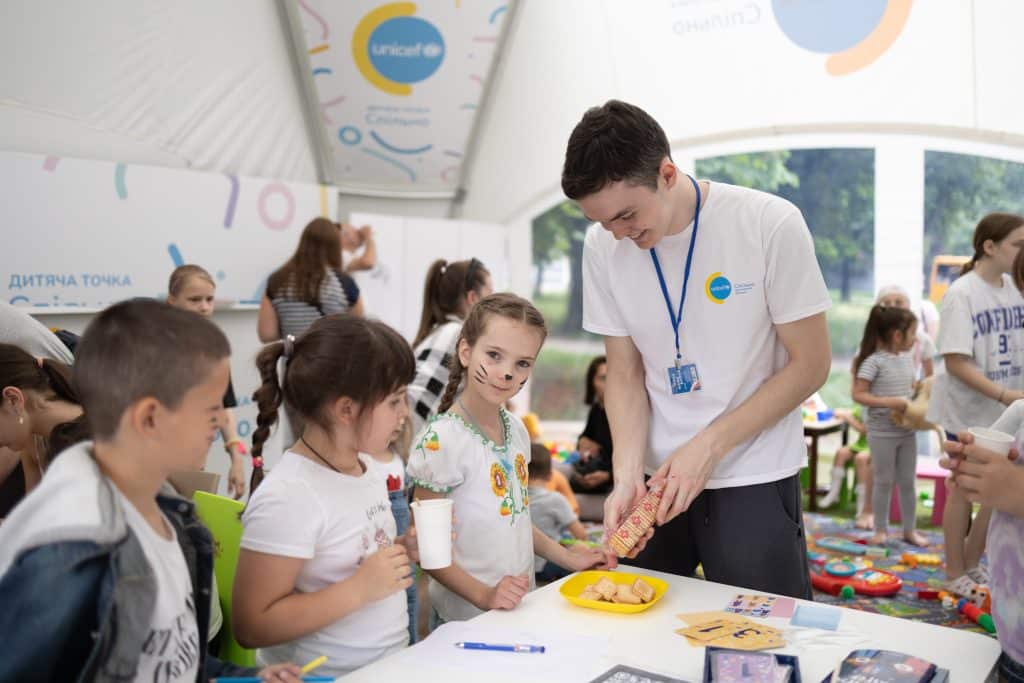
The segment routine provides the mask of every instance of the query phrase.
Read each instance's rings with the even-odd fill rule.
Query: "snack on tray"
[[[638,578],[631,586],[632,592],[638,596],[645,603],[649,602],[655,597],[655,589],[641,579]]]
[[[659,488],[648,492],[625,518],[619,528],[614,532],[609,540],[609,544],[616,553],[621,556],[626,556],[654,523],[656,513],[662,497],[663,489]]]
[[[606,577],[602,577],[598,583],[585,586],[579,597],[583,599],[626,604],[639,604],[651,602],[656,594],[655,589],[641,579],[637,578],[632,585],[622,584],[616,584]]]
[[[617,591],[617,585],[606,577],[602,577],[592,588],[596,592],[601,595],[603,600],[610,601]]]
[[[639,596],[634,593],[631,586],[624,584],[619,584],[617,587],[617,592],[612,598],[612,602],[627,604],[641,604],[643,602]]]

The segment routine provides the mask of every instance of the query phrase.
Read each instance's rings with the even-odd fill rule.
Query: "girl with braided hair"
[[[347,314],[334,314],[319,319],[297,339],[290,336],[265,346],[256,359],[263,383],[254,396],[260,410],[253,438],[254,467],[253,494],[241,518],[244,526],[233,594],[233,620],[237,640],[244,646],[257,649],[257,662],[308,661],[325,654],[329,661],[320,670],[336,678],[405,647],[409,641],[406,590],[412,583],[410,562],[417,559],[414,533],[398,535],[384,476],[368,454],[385,450],[408,413],[406,386],[415,372],[412,352],[403,338],[386,324]],[[262,450],[284,400],[302,417],[302,433],[263,480]],[[277,364],[282,357],[288,358],[282,384],[278,382]]]
[[[452,566],[430,571],[431,628],[445,621],[468,619],[488,609],[513,609],[534,585],[534,553],[573,572],[607,563],[603,552],[584,547],[578,552],[566,549],[533,527],[529,511],[527,466],[532,448],[525,425],[502,406],[526,384],[546,335],[545,320],[531,303],[513,294],[501,293],[483,298],[470,309],[460,332],[448,382],[436,416],[429,421],[415,442],[406,471],[418,499],[452,497],[456,523]]]

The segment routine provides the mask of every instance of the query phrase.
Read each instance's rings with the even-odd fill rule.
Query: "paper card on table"
[[[790,623],[794,626],[800,626],[830,630],[837,630],[841,615],[840,609],[816,606],[812,605],[803,604],[798,606]]]
[[[681,620],[691,626],[717,620],[723,620],[735,622],[743,622],[748,620],[741,616],[736,614],[720,611],[707,611],[705,612],[683,613],[675,615]]]
[[[724,683],[776,683],[780,680],[784,682],[789,678],[779,678],[778,673],[779,666],[772,654],[748,654],[731,651],[716,651],[711,655],[712,673],[712,681]]]
[[[778,598],[774,596],[751,594],[739,594],[732,599],[725,609],[725,611],[742,615],[763,618],[768,616]]]
[[[712,621],[687,627],[687,628],[676,631],[688,638],[700,642],[706,643],[732,633],[744,627],[740,623],[718,619]]]
[[[779,630],[759,625],[754,625],[749,627],[738,629],[732,633],[714,640],[714,646],[733,649],[748,650],[759,650],[775,648],[784,646],[785,642]]]
[[[791,598],[781,597],[775,601],[769,614],[769,616],[773,617],[790,618],[794,613],[796,606],[795,600]]]

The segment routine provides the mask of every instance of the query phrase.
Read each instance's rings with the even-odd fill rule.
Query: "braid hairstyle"
[[[499,316],[522,323],[541,332],[541,344],[547,336],[546,324],[542,315],[529,301],[511,293],[499,293],[483,298],[471,308],[462,327],[456,346],[456,352],[451,355],[449,367],[449,380],[438,408],[438,413],[443,413],[450,409],[460,388],[465,372],[458,353],[461,343],[464,339],[469,347],[473,347],[485,331],[487,323],[493,315]]]
[[[271,428],[278,418],[281,405],[284,401],[308,423],[316,424],[330,434],[333,426],[328,414],[328,407],[341,397],[348,397],[359,405],[359,420],[368,417],[375,406],[397,390],[411,383],[415,373],[415,362],[409,345],[395,330],[381,322],[345,314],[335,314],[320,318],[304,333],[295,340],[287,362],[283,384],[278,383],[277,365],[285,350],[285,343],[280,341],[269,344],[258,354],[256,362],[263,383],[252,396],[258,407],[257,427],[252,436],[253,473],[249,491],[254,491],[264,477],[262,452]]]
[[[253,466],[250,481],[250,495],[262,481],[265,475],[262,453],[264,444],[270,436],[271,427],[278,421],[278,414],[283,398],[283,393],[278,382],[277,367],[278,361],[284,354],[285,342],[277,341],[265,346],[257,355],[256,364],[262,383],[252,396],[258,407],[257,426],[252,435],[251,457]]]

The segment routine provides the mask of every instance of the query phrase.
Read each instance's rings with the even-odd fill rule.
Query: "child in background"
[[[492,293],[493,285],[489,271],[477,258],[468,260],[449,262],[440,258],[432,263],[426,275],[420,324],[412,345],[416,362],[416,375],[409,388],[409,399],[412,406],[412,422],[414,437],[417,437],[428,420],[437,414],[442,394],[448,383],[450,364],[456,352],[456,344],[462,324],[469,310],[476,302]]]
[[[585,384],[585,402],[590,408],[585,428],[577,443],[580,459],[575,466],[575,471],[570,481],[573,489],[578,492],[605,493],[612,488],[612,443],[610,427],[603,404],[604,390],[607,374],[607,360],[605,356],[598,356],[593,359],[588,367]]]
[[[175,269],[169,278],[167,302],[174,307],[194,312],[208,318],[212,317],[215,303],[215,283],[211,275],[204,269],[196,265],[183,265]],[[227,389],[222,400],[224,409],[224,422],[220,429],[225,449],[231,461],[227,481],[228,494],[239,500],[245,493],[245,462],[246,448],[237,434],[236,420],[232,409],[238,406],[232,383],[229,375]]]
[[[869,530],[874,527],[874,517],[872,511],[872,476],[870,454],[867,436],[867,429],[863,422],[861,405],[856,405],[852,411],[836,410],[836,417],[846,423],[859,433],[855,443],[841,447],[836,453],[833,466],[832,481],[828,494],[819,502],[819,506],[824,509],[836,503],[839,499],[846,466],[850,461],[854,462],[856,481],[855,490],[857,505],[855,528]]]
[[[403,419],[401,425],[394,433],[386,450],[369,453],[373,458],[366,463],[377,470],[385,480],[398,535],[402,537],[407,531],[411,522],[405,469],[411,447],[412,435],[411,422],[408,417]],[[417,585],[415,581],[406,590],[409,619],[409,641],[412,645],[417,639],[418,602]],[[413,572],[415,576],[415,566]]]
[[[79,443],[58,456],[39,487],[24,499],[0,528],[0,633],[4,634],[4,656],[0,658],[0,681],[136,680],[205,683],[214,677],[254,675],[255,670],[228,666],[205,654],[212,582],[213,539],[195,515],[193,503],[168,492],[164,481],[175,471],[200,468],[222,417],[222,398],[229,376],[229,345],[222,332],[209,321],[155,301],[135,299],[112,306],[96,316],[80,340],[72,379],[95,441]],[[289,665],[259,672],[267,680],[298,681],[299,668]]]
[[[871,544],[882,545],[887,541],[888,508],[894,482],[899,487],[901,512],[905,541],[923,547],[928,541],[916,531],[916,505],[915,484],[917,455],[914,431],[895,425],[892,419],[893,412],[905,412],[914,384],[913,358],[907,353],[914,346],[917,321],[913,313],[906,309],[876,305],[871,310],[854,364],[855,379],[852,394],[853,400],[868,408],[868,439],[873,461],[873,498],[875,529]]]
[[[531,459],[528,466],[528,493],[530,504],[530,516],[533,523],[538,530],[552,540],[559,541],[567,536],[582,541],[588,540],[586,530],[565,499],[558,494],[547,489],[546,485],[553,471],[550,452],[542,444],[534,443],[531,446]],[[534,570],[537,582],[548,582],[560,579],[572,572],[539,556],[535,556]]]
[[[566,501],[575,515],[579,514],[580,508],[579,503],[575,496],[568,478],[558,470],[552,469],[551,474],[544,486],[547,490],[561,495]]]
[[[495,294],[481,300],[470,311],[461,329],[448,383],[437,414],[421,433],[410,457],[408,473],[418,499],[452,497],[457,523],[451,567],[429,571],[432,627],[444,621],[465,620],[491,609],[513,609],[534,585],[534,553],[574,572],[605,563],[604,553],[591,549],[573,553],[544,535],[530,521],[527,466],[531,451],[527,431],[520,420],[503,409],[503,404],[525,385],[547,333],[543,317],[530,302],[511,294]]]
[[[346,314],[320,317],[301,337],[267,344],[256,359],[263,383],[255,395],[259,408],[258,427],[253,436],[254,463],[259,463],[252,483],[253,493],[242,517],[244,528],[233,593],[233,622],[238,643],[257,650],[257,662],[309,661],[323,654],[329,659],[317,672],[339,677],[405,647],[409,642],[406,590],[412,583],[409,550],[416,550],[412,535],[398,536],[385,478],[367,453],[385,451],[408,412],[406,386],[413,376],[414,362],[407,342],[384,323]],[[263,481],[262,450],[284,400],[297,411],[303,423],[303,433]],[[278,383],[277,365],[283,356],[288,359],[282,385]]]
[[[924,326],[919,319],[915,334],[915,343],[910,351],[914,363],[915,379],[919,381],[934,374],[934,358],[937,352],[934,342],[924,329]],[[893,284],[881,287],[876,297],[876,304],[912,310],[909,294],[906,289],[899,285]]]
[[[1013,402],[1024,397],[1024,377],[1021,360],[1024,349],[1024,330],[1018,325],[996,324],[1011,317],[1024,306],[1024,297],[1014,283],[1017,273],[1024,272],[1020,254],[1024,238],[1024,217],[994,212],[981,219],[973,232],[973,257],[962,269],[961,276],[950,285],[941,303],[941,324],[936,347],[945,360],[945,374],[938,376],[931,395],[926,419],[953,434],[967,431],[971,427],[986,427],[994,423]],[[980,563],[985,546],[990,510],[983,505],[971,522],[972,506],[965,498],[954,491],[947,497],[943,520],[946,562],[947,590],[968,598],[980,586],[988,583],[988,574]]]
[[[965,431],[958,435],[960,442],[946,442],[944,446],[949,456],[942,460],[942,465],[954,471],[949,486],[951,490],[971,504],[977,503],[992,511],[987,540],[991,580],[989,584],[992,602],[992,615],[1003,652],[998,664],[999,680],[1011,683],[1024,683],[1024,597],[1021,592],[1021,583],[1024,579],[1024,470],[1018,453],[1013,452],[1007,457],[973,445],[973,437]],[[1015,443],[1019,446],[1024,438],[1024,401],[1018,400],[1012,404],[991,427],[1015,436]]]

